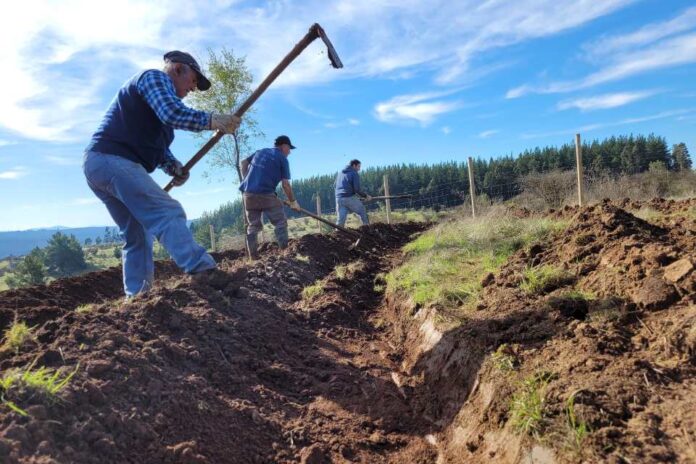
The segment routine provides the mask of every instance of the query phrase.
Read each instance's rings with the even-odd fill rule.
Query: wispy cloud
[[[450,127],[448,126],[444,126],[439,130],[442,130],[440,131],[446,135],[449,135],[452,131]]]
[[[0,171],[0,179],[7,180],[14,180],[25,176],[29,173],[26,168],[22,166],[18,166],[11,169],[4,171]]]
[[[430,124],[436,116],[453,111],[461,106],[461,102],[438,100],[444,93],[425,93],[421,94],[403,95],[394,97],[387,101],[376,104],[374,110],[375,117],[382,122],[394,123],[392,122],[416,121],[424,126]]]
[[[517,98],[532,93],[539,93],[543,94],[568,92],[588,88],[605,83],[624,79],[636,75],[665,68],[678,66],[696,62],[696,25],[696,8],[690,8],[671,21],[650,24],[628,35],[608,37],[588,45],[588,58],[602,65],[600,69],[578,80],[553,82],[543,85],[526,84],[507,90],[506,99]]]
[[[118,84],[140,69],[160,66],[161,53],[176,48],[187,50],[202,57],[207,47],[217,48],[222,44],[233,44],[236,55],[245,57],[258,82],[279,62],[315,21],[323,24],[347,67],[339,71],[331,69],[320,41],[316,41],[279,78],[272,88],[315,85],[338,79],[381,76],[407,78],[428,72],[438,84],[458,85],[487,68],[490,73],[502,65],[478,60],[486,51],[554,34],[576,27],[621,8],[637,0],[619,0],[559,2],[555,0],[520,0],[516,2],[465,0],[456,2],[437,0],[427,3],[416,0],[339,0],[327,3],[323,0],[291,0],[253,4],[239,0],[224,0],[206,3],[206,8],[197,10],[182,0],[101,2],[78,0],[68,2],[28,1],[22,7],[6,11],[0,33],[2,43],[13,45],[0,49],[3,71],[0,75],[0,86],[13,91],[5,93],[0,111],[0,127],[30,139],[65,142],[85,138],[94,130],[111,95]]]
[[[692,113],[696,110],[692,109],[680,109],[676,110],[665,111],[650,115],[634,118],[628,118],[613,122],[599,123],[572,128],[546,132],[532,133],[525,133],[521,135],[523,139],[541,138],[548,137],[588,132],[600,129],[619,126],[636,124],[649,121],[668,118]]]
[[[15,145],[16,143],[17,142],[11,141],[0,139],[0,147],[7,146]]]
[[[360,120],[353,118],[349,118],[344,121],[333,121],[324,123],[324,127],[332,129],[349,126],[356,126],[360,125]]]
[[[557,108],[561,110],[576,108],[582,111],[587,111],[619,107],[648,97],[654,95],[656,91],[643,91],[639,92],[625,92],[599,95],[592,97],[580,98],[562,101],[558,103]]]
[[[478,138],[479,137],[484,139],[489,138],[501,131],[494,129],[491,130],[487,130],[482,132],[478,134]]]
[[[95,197],[84,197],[82,198],[77,198],[72,201],[72,205],[76,205],[81,206],[87,205],[98,204],[102,202],[97,198]]]
[[[67,157],[52,155],[47,155],[43,158],[50,164],[62,166],[77,166],[82,164],[82,158],[77,156],[71,157]]]

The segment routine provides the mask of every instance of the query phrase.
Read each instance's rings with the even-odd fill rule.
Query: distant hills
[[[0,259],[11,255],[18,256],[26,254],[36,247],[45,247],[52,235],[58,232],[68,235],[73,234],[81,244],[85,239],[89,238],[93,241],[98,237],[102,237],[107,226],[103,226],[76,228],[69,228],[58,226],[50,228],[35,229],[20,231],[14,231],[0,232]]]

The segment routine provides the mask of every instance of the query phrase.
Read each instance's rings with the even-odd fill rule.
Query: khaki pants
[[[281,200],[274,194],[264,194],[244,193],[245,212],[248,224],[247,230],[247,234],[255,234],[261,231],[263,227],[262,220],[262,214],[265,213],[266,217],[273,225],[277,229],[287,228],[287,221]]]

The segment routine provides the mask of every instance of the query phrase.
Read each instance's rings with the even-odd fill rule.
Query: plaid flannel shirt
[[[141,95],[163,123],[173,128],[197,132],[210,129],[210,114],[187,107],[177,95],[171,78],[164,72],[157,70],[152,70],[144,72],[136,85]],[[164,160],[159,166],[169,175],[173,177],[177,160],[168,148]]]

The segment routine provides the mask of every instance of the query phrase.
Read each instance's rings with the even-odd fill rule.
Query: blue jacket
[[[359,174],[354,168],[349,165],[339,172],[336,178],[335,189],[335,194],[336,198],[342,198],[351,197],[357,194],[363,198],[367,195],[361,190]]]

